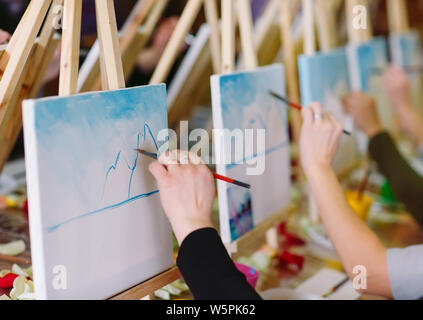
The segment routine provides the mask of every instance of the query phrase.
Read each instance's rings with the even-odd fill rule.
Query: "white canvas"
[[[161,146],[157,139],[158,131],[167,128],[167,115],[165,85],[157,85],[114,91],[83,94],[75,96],[24,101],[23,109],[27,179],[28,185],[31,249],[37,299],[102,299],[107,298],[140,283],[172,266],[172,251],[171,228],[161,208],[157,187],[148,169],[149,159],[139,155],[134,149],[139,148],[155,151]]]
[[[217,161],[217,173],[252,184],[250,190],[218,181],[220,227],[221,235],[224,242],[228,243],[234,241],[265,219],[279,212],[288,206],[290,202],[290,166],[287,109],[286,105],[269,94],[269,89],[280,95],[286,96],[284,76],[284,70],[282,64],[260,68],[254,71],[212,76],[211,81],[214,128],[234,130],[265,129],[265,145],[260,145],[261,151],[257,148],[250,150],[244,148],[242,155],[235,159],[235,150],[230,150],[230,145],[222,139],[214,138],[215,155],[224,155],[226,162]],[[258,175],[249,175],[247,169],[254,167],[253,161],[263,161],[265,165],[263,173]],[[257,137],[254,133],[254,142]]]

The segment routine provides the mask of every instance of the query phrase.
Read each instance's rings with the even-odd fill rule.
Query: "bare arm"
[[[341,260],[346,271],[350,277],[354,277],[353,268],[359,264],[367,268],[367,289],[363,293],[375,294],[387,297],[392,297],[387,267],[386,250],[379,239],[353,211],[346,200],[343,191],[331,166],[342,131],[342,128],[333,116],[325,113],[323,119],[315,118],[315,114],[323,114],[320,105],[314,104],[303,111],[304,122],[301,135],[301,155],[303,166],[311,187],[312,193],[316,201],[326,230]]]
[[[417,110],[413,106],[411,99],[410,84],[406,74],[401,68],[392,65],[384,74],[382,79],[387,92],[393,104],[394,109],[400,121],[402,127],[419,145],[423,145],[423,120]]]

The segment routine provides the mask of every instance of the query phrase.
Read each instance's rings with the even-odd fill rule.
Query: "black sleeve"
[[[177,264],[181,273],[192,292],[195,299],[204,300],[260,300],[261,298],[252,287],[248,283],[245,276],[238,270],[229,256],[216,230],[212,228],[205,228],[193,232],[186,237],[182,243],[178,253]]]
[[[384,132],[377,135],[370,140],[369,147],[369,151],[372,157],[377,162],[380,172],[386,177],[390,184],[396,197],[402,202],[403,202],[407,209],[422,226],[423,224],[423,178],[414,171],[400,153],[396,147],[394,142],[389,134]]]

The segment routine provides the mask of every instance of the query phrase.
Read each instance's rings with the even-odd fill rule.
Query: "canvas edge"
[[[46,278],[44,262],[44,251],[42,223],[42,219],[39,205],[40,201],[39,177],[38,152],[36,139],[35,120],[35,104],[34,100],[24,100],[22,105],[23,125],[25,136],[24,142],[25,154],[25,163],[27,182],[29,213],[29,223],[31,247],[31,254],[34,277],[34,283],[36,298],[39,300],[44,300],[48,298],[47,291]]]
[[[232,241],[229,224],[229,216],[227,191],[227,187],[225,183],[219,180],[217,181],[218,197],[219,219],[220,231],[220,235],[224,243],[231,243]],[[223,124],[223,117],[222,113],[221,102],[220,83],[221,75],[213,75],[210,79],[211,86],[212,102],[212,108],[214,129],[224,129]],[[226,164],[216,163],[216,170],[218,174],[226,175]],[[215,150],[223,150],[223,146],[222,146],[220,141],[213,136],[213,142]]]

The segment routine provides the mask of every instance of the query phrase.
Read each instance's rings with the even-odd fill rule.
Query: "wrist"
[[[369,139],[371,139],[378,134],[383,131],[382,125],[378,124],[367,129],[366,132],[365,132]]]
[[[214,228],[214,227],[210,219],[197,219],[193,220],[184,220],[186,221],[181,220],[177,222],[171,222],[172,227],[176,238],[179,244],[180,245],[181,245],[184,239],[190,234],[198,230],[206,228]]]
[[[318,179],[322,175],[329,174],[334,171],[330,163],[321,163],[315,162],[315,163],[308,165],[304,168],[304,170],[309,181],[310,180]]]

